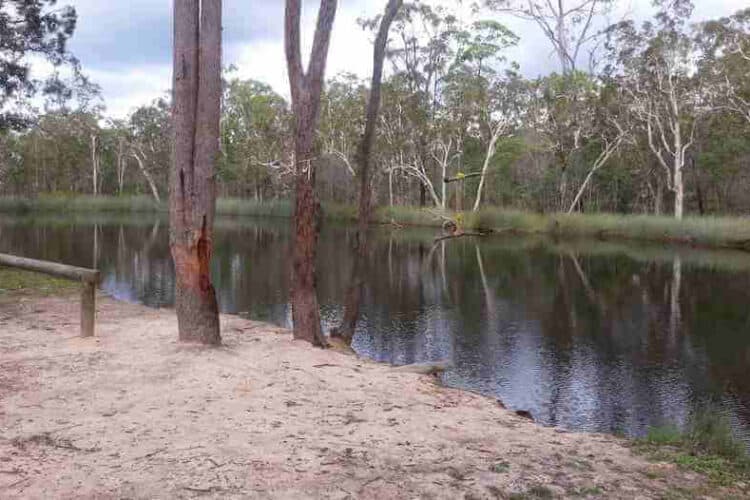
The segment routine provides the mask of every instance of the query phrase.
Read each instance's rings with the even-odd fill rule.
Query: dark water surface
[[[455,240],[434,246],[434,230],[377,228],[368,265],[363,317],[353,345],[358,352],[376,360],[397,364],[451,359],[456,367],[444,375],[444,383],[498,397],[510,408],[530,410],[539,422],[575,429],[643,435],[651,425],[684,424],[693,412],[710,402],[728,413],[738,434],[750,443],[750,254],[591,242],[556,242],[512,236]],[[171,305],[173,282],[166,221],[155,216],[0,216],[0,251],[103,270],[103,290],[117,298],[159,307]],[[289,221],[282,219],[218,219],[213,272],[222,311],[289,326],[291,310],[287,302]],[[327,224],[322,233],[318,266],[319,296],[326,328],[338,321],[352,259],[350,250],[354,227]]]

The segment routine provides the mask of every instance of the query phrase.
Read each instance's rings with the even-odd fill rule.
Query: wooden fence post
[[[101,276],[98,270],[87,269],[51,262],[42,261],[4,254],[0,254],[0,265],[18,268],[73,280],[80,281],[82,286],[81,301],[81,337],[92,337],[95,333],[96,299],[96,292]]]
[[[93,337],[95,333],[96,301],[96,288],[97,283],[94,281],[82,281],[81,306],[81,337]]]

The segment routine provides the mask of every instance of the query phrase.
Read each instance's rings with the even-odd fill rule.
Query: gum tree
[[[371,212],[372,186],[372,153],[380,109],[382,76],[389,30],[392,23],[403,3],[403,0],[389,0],[384,14],[380,22],[373,53],[373,71],[369,98],[367,104],[364,133],[360,142],[356,158],[358,169],[359,189],[358,221],[356,251],[350,286],[347,292],[343,320],[337,332],[348,343],[352,342],[359,314],[363,284],[362,268],[368,251],[368,239],[367,230]]]
[[[215,179],[214,168],[219,156],[220,115],[222,87],[221,76],[221,0],[182,0],[174,2],[173,162],[170,181],[170,246],[175,266],[175,304],[181,341],[218,345],[221,341],[217,299],[210,275],[210,266],[213,249],[212,235],[215,209]]]
[[[78,60],[67,51],[67,42],[74,33],[77,17],[75,9],[69,6],[60,8],[56,6],[56,0],[5,0],[0,3],[0,130],[11,128],[23,128],[29,120],[20,110],[26,100],[41,91],[45,96],[58,96],[61,100],[69,96],[70,91],[57,70],[65,66],[71,67],[78,74]],[[30,60],[34,57],[40,57],[51,63],[55,69],[47,80],[32,79],[30,72]]]
[[[665,174],[668,189],[674,193],[674,214],[676,219],[682,219],[684,211],[685,185],[685,171],[688,153],[694,143],[698,113],[702,112],[701,79],[695,78],[694,43],[688,29],[688,23],[693,7],[689,0],[680,0],[674,2],[660,1],[655,23],[647,22],[639,29],[630,21],[613,26],[609,31],[608,47],[612,54],[612,65],[609,70],[629,101],[630,111],[639,123],[651,152]]]
[[[296,198],[293,220],[292,312],[294,338],[308,341],[317,346],[325,346],[327,342],[321,330],[320,315],[316,290],[315,262],[319,232],[320,207],[315,190],[315,170],[316,164],[315,141],[320,109],[320,104],[332,28],[337,8],[337,0],[321,0],[311,54],[307,70],[303,68],[301,49],[301,0],[287,0],[285,14],[285,48],[292,101],[294,145],[294,165]]]

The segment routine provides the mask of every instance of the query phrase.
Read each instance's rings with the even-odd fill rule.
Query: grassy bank
[[[10,294],[21,293],[34,295],[47,296],[58,295],[62,293],[77,290],[80,286],[80,284],[67,280],[50,277],[46,275],[8,267],[0,266],[0,301]]]
[[[732,248],[750,250],[750,217],[688,217],[681,221],[666,216],[598,214],[542,214],[500,209],[490,207],[475,213],[462,214],[462,223],[467,230],[490,230],[496,232],[514,232],[534,234],[548,234],[561,237],[582,237],[606,240],[615,239],[679,243],[702,247]],[[33,212],[55,212],[60,213],[87,212],[134,213],[167,211],[167,205],[146,197],[43,196],[34,199],[16,198],[0,198],[0,212],[26,213]],[[287,200],[258,201],[223,197],[217,201],[217,214],[227,216],[258,216],[291,217],[293,204]],[[382,207],[375,211],[373,218],[375,223],[439,227],[443,224],[443,220],[434,209],[422,209],[414,207]],[[323,209],[326,219],[346,221],[356,220],[356,207],[324,203]]]
[[[745,444],[734,437],[727,417],[719,411],[705,408],[691,418],[686,430],[682,431],[673,425],[651,428],[646,438],[634,441],[634,450],[655,461],[674,463],[683,468],[706,475],[715,484],[721,486],[740,484],[747,485],[750,480],[750,459]]]

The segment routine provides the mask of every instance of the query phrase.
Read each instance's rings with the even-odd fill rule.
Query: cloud
[[[131,0],[120,2],[97,0],[60,0],[76,7],[79,15],[78,26],[70,47],[81,61],[87,73],[102,87],[109,114],[121,118],[136,107],[163,95],[171,87],[172,0]],[[224,63],[238,66],[238,76],[267,82],[283,95],[289,95],[283,44],[284,0],[224,0]],[[366,79],[371,70],[371,37],[356,25],[357,18],[378,15],[384,7],[386,0],[341,0],[333,32],[327,74],[329,78],[342,71],[352,72]],[[524,75],[532,77],[557,69],[557,63],[549,44],[535,24],[501,14],[498,19],[522,37],[519,46],[509,51],[508,58],[519,62]],[[696,9],[696,20],[730,14],[744,6],[746,0],[723,0],[719,2],[700,1]],[[313,34],[318,1],[304,0],[303,5],[303,57],[307,57]],[[629,15],[641,20],[652,13],[650,0],[620,0],[615,16]],[[455,7],[456,0],[435,0],[432,2]],[[464,12],[469,2],[464,2]]]

